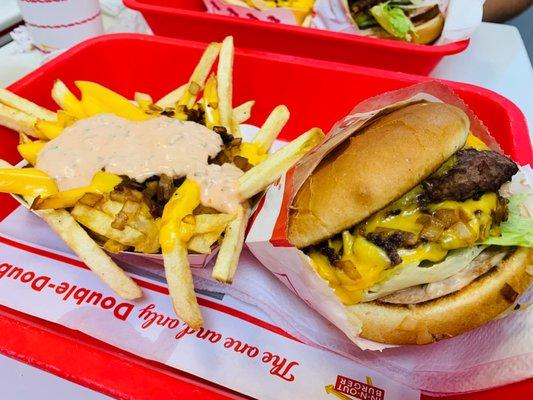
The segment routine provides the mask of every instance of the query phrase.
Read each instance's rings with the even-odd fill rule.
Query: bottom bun
[[[499,264],[464,288],[457,292],[423,303],[412,305],[402,305],[388,304],[377,301],[362,303],[347,307],[348,312],[362,323],[361,337],[381,343],[402,345],[413,344],[428,344],[439,340],[456,336],[476,328],[494,319],[514,305],[515,298],[524,292],[533,281],[533,249],[519,248],[511,251]]]
[[[443,14],[439,14],[432,19],[414,27],[412,38],[412,42],[420,44],[429,44],[433,42],[438,39],[442,32],[444,26],[445,20]]]
[[[412,33],[410,42],[418,44],[430,44],[436,41],[440,37],[446,20],[442,14],[438,14],[437,16],[425,22],[415,26]],[[405,39],[399,39],[393,36],[381,27],[372,27],[365,30],[370,36],[389,39],[408,41]]]

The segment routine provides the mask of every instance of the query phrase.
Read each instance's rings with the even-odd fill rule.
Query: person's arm
[[[484,5],[484,9],[483,20],[490,22],[504,22],[526,10],[527,8],[533,4],[533,0],[486,0]]]

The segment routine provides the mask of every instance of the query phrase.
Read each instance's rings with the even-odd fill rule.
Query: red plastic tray
[[[469,40],[438,46],[420,45],[391,40],[371,38],[348,34],[252,20],[227,16],[208,14],[202,0],[123,0],[125,5],[141,12],[156,35],[206,42],[218,41],[228,34],[233,35],[241,47],[291,55],[372,67],[417,74],[427,75],[444,56],[456,54],[466,49],[469,44]]]
[[[158,363],[145,360],[75,331],[0,306],[0,352],[91,388],[118,398],[156,399],[169,398],[205,399],[236,398],[236,394],[197,378]],[[314,125],[327,129],[362,99],[389,90],[406,86],[429,78],[388,72],[372,69],[304,59],[238,49],[235,59],[235,104],[251,99],[257,100],[251,123],[260,124],[275,105],[285,103],[292,112],[291,120],[284,132],[284,137],[288,139]],[[59,78],[70,84],[75,79],[94,80],[131,97],[136,90],[150,93],[156,98],[187,79],[205,46],[200,43],[138,35],[121,34],[101,37],[78,45],[9,87],[17,93],[50,108],[55,107],[50,98],[50,90],[55,79]],[[531,162],[532,156],[527,127],[522,113],[508,100],[490,91],[466,84],[449,83],[487,125],[506,152],[522,163]],[[476,399],[525,398],[533,390],[532,380],[487,392],[450,397],[450,399]],[[18,140],[17,135],[8,129],[0,128],[0,157],[15,163],[19,158],[15,148]],[[12,205],[7,194],[0,197],[0,214]],[[264,77],[257,73],[262,71],[271,71]]]

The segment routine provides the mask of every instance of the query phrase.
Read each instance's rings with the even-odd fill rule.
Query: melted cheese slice
[[[363,301],[369,301],[374,300],[400,290],[413,286],[441,281],[450,277],[456,274],[469,265],[483,250],[485,246],[475,246],[451,251],[443,261],[424,268],[420,267],[418,262],[409,263],[399,268],[395,268],[387,279],[365,290],[362,296]]]
[[[309,253],[311,263],[318,274],[327,281],[344,304],[348,305],[381,297],[394,291],[421,284],[428,283],[447,278],[466,266],[471,259],[467,255],[472,255],[478,247],[471,247],[477,241],[484,238],[492,221],[491,212],[497,207],[498,199],[496,193],[486,193],[477,200],[472,199],[462,202],[448,200],[428,207],[431,212],[441,209],[460,209],[469,219],[467,226],[473,237],[467,242],[452,231],[445,231],[438,242],[430,242],[424,243],[413,249],[399,249],[398,253],[402,259],[402,263],[390,269],[390,260],[384,251],[360,235],[357,228],[353,234],[345,230],[342,235],[342,253],[341,261],[351,261],[347,264],[341,263],[341,267],[332,265],[326,256],[317,251]],[[414,190],[390,206],[374,215],[363,224],[362,228],[368,233],[380,228],[385,228],[406,231],[418,235],[423,227],[417,220],[424,215],[414,200],[418,192]],[[465,249],[470,251],[465,251],[461,258],[451,258],[449,265],[445,259],[451,249]],[[418,267],[423,260],[439,264],[427,268]],[[337,249],[341,247],[340,240],[331,240],[330,246]],[[384,291],[379,288],[390,280],[390,286],[386,285]],[[400,210],[399,214],[391,215],[390,210]],[[453,265],[452,269],[443,267]],[[440,273],[434,272],[442,268]],[[453,260],[466,260],[459,262]]]

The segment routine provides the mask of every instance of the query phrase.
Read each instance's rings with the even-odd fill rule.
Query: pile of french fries
[[[96,173],[90,185],[60,192],[51,177],[33,167],[43,146],[60,135],[64,129],[81,119],[103,113],[111,113],[130,120],[142,120],[162,115],[187,121],[190,110],[202,110],[207,128],[223,127],[235,138],[241,138],[240,125],[250,118],[254,100],[234,108],[232,104],[234,47],[232,37],[228,37],[221,43],[212,43],[207,47],[187,82],[155,102],[147,93],[138,93],[130,100],[94,82],[80,81],[75,82],[81,93],[79,100],[60,79],[53,86],[51,95],[61,109],[53,112],[5,90],[0,90],[0,124],[19,132],[20,140],[18,150],[27,163],[23,168],[16,168],[0,159],[0,191],[21,196],[98,276],[122,298],[132,300],[142,296],[142,290],[103,250],[116,253],[130,249],[142,253],[162,253],[169,290],[176,313],[193,329],[201,328],[203,321],[195,294],[188,258],[188,253],[210,253],[218,244],[220,248],[212,273],[213,277],[220,282],[231,283],[236,270],[254,197],[261,192],[325,137],[320,129],[313,128],[270,155],[269,149],[289,119],[289,110],[281,104],[274,109],[251,142],[240,142],[237,152],[251,167],[239,178],[238,189],[242,202],[236,214],[202,212],[199,202],[199,184],[187,178],[169,193],[161,217],[154,217],[145,201],[146,190],[170,190],[161,181],[148,183],[144,192],[122,185],[124,178],[103,171]]]

